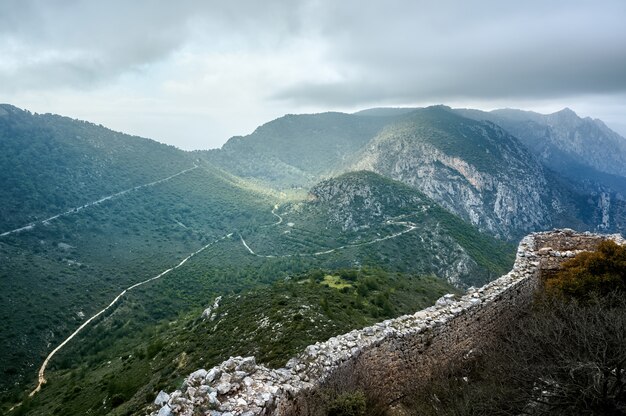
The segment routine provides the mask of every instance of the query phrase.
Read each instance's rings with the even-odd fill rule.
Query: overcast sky
[[[509,1],[395,0],[373,1],[360,0],[140,1],[0,0],[0,101],[41,113],[51,112],[103,124],[109,128],[156,139],[185,149],[218,148],[231,136],[251,133],[256,126],[287,113],[351,111],[378,106],[420,106],[436,104],[487,109],[511,107],[550,112],[569,106],[580,115],[599,118],[626,136],[626,0],[541,0]]]

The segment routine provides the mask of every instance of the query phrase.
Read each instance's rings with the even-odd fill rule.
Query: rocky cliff
[[[600,120],[580,117],[568,107],[560,111],[546,115],[532,112],[511,109],[495,110],[491,112],[463,109],[454,110],[460,115],[478,120],[489,120],[501,126],[520,140],[547,167],[586,186],[587,191],[609,188],[626,196],[626,140],[610,129]]]
[[[403,123],[397,123],[386,129],[369,143],[352,168],[370,170],[402,182],[416,188],[452,212],[481,229],[503,238],[508,238],[534,230],[548,227],[553,223],[546,203],[550,203],[550,195],[545,191],[547,183],[543,169],[519,141],[494,124],[474,121],[454,114],[446,107],[433,107],[408,115]]]

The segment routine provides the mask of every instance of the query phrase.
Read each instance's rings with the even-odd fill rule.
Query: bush
[[[111,400],[111,404],[112,408],[118,407],[119,406],[125,402],[125,399],[123,395],[119,394],[116,394],[112,396]]]
[[[588,300],[595,294],[602,296],[614,291],[626,292],[626,246],[621,246],[610,240],[600,243],[597,251],[580,253],[574,258],[565,262],[560,271],[546,281],[546,291],[550,294],[564,296],[571,299]]]
[[[328,408],[327,415],[330,416],[365,416],[366,412],[366,398],[363,392],[359,391],[355,391],[357,392],[345,393],[339,396],[330,403]]]

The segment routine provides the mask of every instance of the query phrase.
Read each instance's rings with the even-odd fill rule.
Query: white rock
[[[221,377],[222,373],[222,371],[217,367],[213,367],[207,374],[205,378],[206,382],[210,383],[217,379]]]
[[[236,368],[239,371],[247,372],[249,374],[255,371],[256,367],[256,363],[255,358],[251,356],[251,357],[244,357]]]
[[[161,408],[158,413],[157,416],[173,416],[173,413],[171,408],[167,404]]]
[[[230,383],[226,382],[220,382],[216,387],[217,392],[221,395],[223,395],[229,392],[233,387],[234,386]]]
[[[154,402],[155,405],[160,406],[164,406],[170,399],[170,395],[165,392],[161,390],[158,394]]]
[[[194,372],[189,375],[188,379],[194,381],[198,379],[203,379],[206,377],[207,373],[208,372],[204,369],[200,369]]]

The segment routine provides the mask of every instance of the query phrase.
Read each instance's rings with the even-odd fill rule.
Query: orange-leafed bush
[[[601,243],[596,251],[581,253],[574,258],[564,263],[560,271],[546,281],[546,291],[550,294],[562,295],[567,298],[586,300],[591,296],[602,296],[615,291],[626,293],[626,246],[621,246],[610,240]]]

